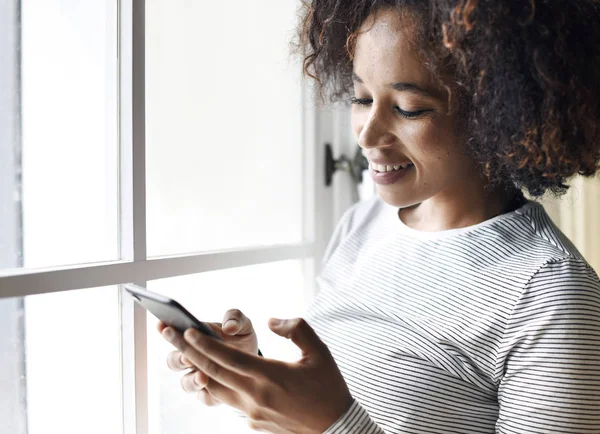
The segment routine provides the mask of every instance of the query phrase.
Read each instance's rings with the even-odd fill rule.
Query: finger
[[[223,332],[221,323],[211,322],[213,323],[206,323],[208,326],[222,338],[224,338],[228,335],[227,334]]]
[[[314,330],[304,319],[300,318],[285,320],[271,318],[269,321],[269,326],[272,331],[277,334],[288,339],[291,339],[293,343],[301,349],[304,354],[331,355],[327,347],[318,336]]]
[[[269,432],[265,426],[264,422],[257,421],[252,419],[248,419],[247,423],[249,428],[254,431],[259,432]]]
[[[262,375],[271,362],[263,358],[249,354],[245,352],[229,346],[224,343],[203,335],[194,329],[188,329],[184,334],[184,339],[196,350],[200,352],[203,356],[217,365],[239,376],[253,376]],[[191,359],[196,367],[197,366],[211,377],[221,381],[220,379],[215,377],[201,366],[197,365],[194,359]]]
[[[171,327],[167,327],[163,332],[163,336],[173,345],[181,351],[185,357],[187,357],[197,369],[203,372],[209,377],[216,380],[231,389],[247,391],[249,388],[249,378],[233,372],[212,360],[195,349],[181,334],[177,332]],[[198,335],[201,340],[203,336],[207,340],[216,342],[220,342],[199,332],[194,329],[187,329],[186,334]]]
[[[260,432],[265,432],[275,434],[294,434],[293,432],[282,428],[277,424],[275,422],[262,420],[257,420],[250,418],[248,420],[248,426],[253,430]]]
[[[221,404],[221,402],[210,394],[210,393],[205,387],[197,392],[197,397],[200,402],[205,405],[211,407],[217,406]]]
[[[204,323],[207,325],[219,336],[224,339],[226,335],[223,331],[222,328],[221,323]],[[167,326],[164,322],[160,321],[157,324],[157,329],[162,335],[162,332]]]
[[[169,353],[167,357],[167,365],[171,370],[176,371],[180,371],[188,369],[193,367],[193,364],[179,351],[174,351]]]
[[[214,379],[210,378],[208,384],[203,390],[205,397],[201,399],[199,394],[200,399],[212,400],[214,402],[222,403],[237,409],[243,411],[243,401],[239,393],[227,387]]]
[[[240,310],[236,309],[229,309],[225,314],[222,322],[223,326],[222,327],[223,331],[229,335],[242,335],[249,334],[253,332],[253,327],[250,319],[245,316]]]
[[[214,322],[206,322],[208,323],[204,323],[211,328],[215,333],[223,339],[225,339],[229,336],[231,336],[229,334],[224,332],[222,328],[222,323]]]
[[[197,392],[205,388],[209,381],[209,378],[205,374],[200,371],[192,371],[182,376],[181,381],[181,385],[184,391],[191,393],[192,392]]]

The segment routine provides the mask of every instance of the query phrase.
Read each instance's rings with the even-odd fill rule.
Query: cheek
[[[437,125],[431,121],[426,123],[421,124],[418,128],[414,128],[410,133],[411,142],[417,144],[413,150],[415,157],[423,163],[427,165],[433,165],[437,166],[438,164],[456,162],[462,158],[462,148],[457,137],[453,134],[452,129],[445,125]]]

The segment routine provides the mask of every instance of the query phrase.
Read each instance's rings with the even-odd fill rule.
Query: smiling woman
[[[307,319],[271,320],[268,325],[275,334],[290,339],[302,353],[300,360],[290,363],[258,356],[253,325],[240,311],[234,313],[239,326],[212,325],[224,341],[216,341],[189,330],[182,334],[161,324],[158,331],[178,349],[168,357],[171,370],[193,369],[182,377],[183,390],[197,392],[207,404],[225,403],[245,413],[252,428],[274,433],[320,434],[481,433],[600,433],[600,282],[595,272],[537,202],[526,200],[523,193],[564,192],[566,179],[576,174],[594,175],[600,158],[599,104],[600,90],[599,4],[592,0],[575,0],[558,8],[556,2],[530,2],[459,0],[306,0],[302,15],[299,46],[304,57],[304,73],[318,80],[323,94],[352,102],[352,127],[369,165],[379,196],[355,204],[342,217],[327,248],[318,281],[320,292],[309,308]]]
[[[323,94],[334,100],[351,99],[353,129],[369,162],[378,197],[352,206],[341,221],[330,244],[319,280],[321,291],[309,311],[308,320],[329,347],[355,400],[326,433],[516,432],[600,433],[600,284],[597,275],[537,203],[524,199],[523,191],[539,196],[548,190],[560,194],[568,188],[564,181],[575,174],[594,175],[600,158],[599,104],[600,48],[593,42],[599,35],[600,5],[595,1],[579,0],[557,7],[555,3],[461,0],[306,1],[300,40],[306,74],[318,80]]]
[[[409,165],[406,169],[387,175],[376,172],[373,180],[379,185],[379,194],[387,203],[405,207],[420,203],[435,196],[438,201],[468,186],[483,191],[485,180],[470,156],[463,152],[463,138],[458,128],[457,115],[449,106],[448,92],[439,85],[423,64],[410,35],[416,32],[416,25],[395,11],[387,9],[369,16],[358,30],[353,52],[354,68],[353,74],[354,90],[352,117],[352,125],[361,147],[372,164],[371,169],[375,172],[374,164],[391,166],[398,165]]]

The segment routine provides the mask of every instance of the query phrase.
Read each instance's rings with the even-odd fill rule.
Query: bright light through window
[[[14,136],[13,147],[3,149],[0,154],[11,152],[14,161],[12,185],[13,194],[0,195],[0,204],[5,211],[21,204],[14,199],[22,200],[20,237],[16,239],[18,254],[23,260],[20,265],[29,268],[103,261],[118,259],[118,206],[117,77],[117,0],[90,1],[68,0],[10,0],[20,6],[21,27],[13,26],[12,32],[20,41],[18,55],[13,58],[12,71],[21,87],[11,89],[21,102],[12,108],[20,111],[14,119],[20,126],[22,134]]]
[[[258,245],[292,244],[302,241],[303,172],[303,108],[300,65],[291,58],[289,45],[294,33],[298,3],[294,1],[268,0],[213,2],[178,0],[148,0],[146,9],[147,173],[148,254],[153,256],[235,248]]]
[[[104,288],[31,296],[21,299],[4,299],[0,301],[2,331],[0,341],[0,378],[2,402],[9,401],[14,413],[4,414],[0,421],[0,432],[9,434],[47,434],[51,433],[70,434],[118,434],[122,432],[121,411],[120,344],[119,308],[117,288]]]
[[[276,335],[268,329],[267,322],[270,317],[293,318],[302,315],[307,302],[303,296],[304,279],[301,261],[287,261],[257,266],[238,268],[150,282],[149,289],[173,297],[201,321],[220,322],[226,311],[232,308],[239,308],[251,319],[257,333],[261,350],[267,357],[290,361],[299,359],[299,351],[292,343]],[[148,326],[149,340],[149,378],[150,434],[240,434],[250,432],[244,420],[229,408],[209,408],[202,405],[194,395],[186,394],[180,387],[181,374],[170,371],[166,365],[167,354],[174,349],[156,332],[156,319],[149,314]]]
[[[10,0],[0,4],[0,178],[0,275],[25,269],[1,296],[24,296],[0,299],[0,402],[0,433],[18,434],[123,434],[135,434],[128,422],[138,416],[140,434],[224,434],[249,432],[244,419],[227,407],[207,408],[180,390],[178,375],[166,370],[165,358],[170,348],[155,331],[156,320],[149,314],[149,340],[139,339],[139,311],[121,323],[117,286],[57,292],[77,287],[71,273],[102,280],[84,283],[79,287],[117,284],[115,275],[138,278],[132,270],[148,258],[96,267],[98,262],[119,260],[120,246],[131,246],[134,240],[119,230],[120,211],[129,224],[128,207],[141,197],[147,203],[147,219],[134,217],[134,226],[147,221],[147,232],[141,236],[150,257],[225,249],[250,264],[255,260],[239,249],[262,246],[268,259],[270,246],[281,245],[284,257],[297,259],[229,269],[148,282],[150,289],[175,297],[202,320],[219,321],[228,308],[241,308],[253,321],[265,356],[292,361],[299,355],[294,345],[268,331],[267,318],[301,316],[308,301],[307,284],[311,246],[296,246],[310,241],[304,214],[315,206],[306,202],[315,185],[305,179],[314,166],[305,149],[315,138],[305,138],[305,104],[300,65],[290,57],[289,44],[295,31],[298,1],[264,0],[232,3],[147,0],[142,3],[112,0]],[[146,152],[146,197],[119,189],[120,179],[142,178],[126,164],[120,167],[119,128],[129,132],[133,120],[124,115],[131,107],[129,82],[138,83],[140,70],[129,73],[130,46],[127,37],[145,15],[134,13],[144,3],[146,14],[146,143],[133,139]],[[133,407],[145,398],[145,383],[135,383],[146,365],[135,358],[135,375],[129,370],[131,354],[148,353],[148,409]],[[19,286],[21,278],[36,277],[52,275],[52,288]],[[143,279],[174,275],[164,261],[159,273]],[[142,396],[129,400],[128,392],[135,385]],[[148,417],[149,433],[144,432],[144,417]],[[129,138],[120,145],[130,151]],[[136,346],[121,348],[122,342]],[[117,57],[120,42],[123,56]]]

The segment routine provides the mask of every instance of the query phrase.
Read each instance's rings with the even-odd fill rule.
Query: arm
[[[349,409],[330,427],[322,434],[385,434],[383,430],[371,419],[366,411],[355,399]]]
[[[340,418],[331,426],[322,434],[385,434],[383,430],[371,419],[367,412],[356,400],[352,400],[352,404]],[[347,209],[338,223],[329,242],[322,261],[322,268],[326,265],[329,259],[345,237],[347,236],[351,229],[353,217],[358,205],[358,203]]]
[[[566,259],[544,265],[530,281],[515,306],[508,323],[498,356],[497,365],[501,379],[498,395],[500,409],[496,429],[496,433],[600,433],[600,283],[595,273],[585,262],[573,259]]]

